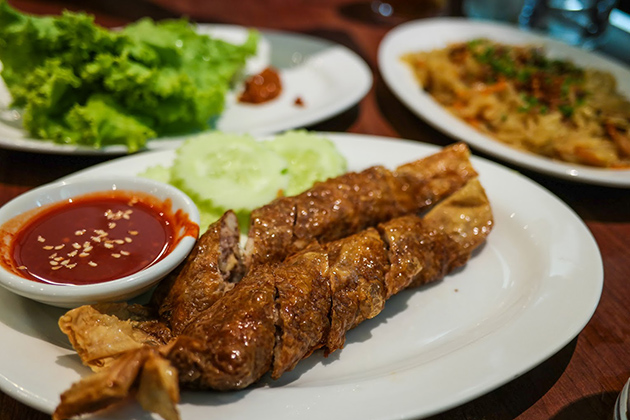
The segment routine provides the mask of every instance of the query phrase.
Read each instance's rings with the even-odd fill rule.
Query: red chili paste
[[[267,68],[260,73],[250,77],[245,83],[245,89],[239,98],[239,102],[258,104],[269,101],[277,97],[282,92],[282,87],[279,75],[273,68]]]

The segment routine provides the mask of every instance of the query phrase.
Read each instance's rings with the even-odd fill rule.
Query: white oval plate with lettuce
[[[254,105],[239,103],[236,97],[242,89],[242,84],[237,84],[226,97],[225,110],[214,122],[214,128],[220,131],[258,135],[270,134],[294,128],[307,127],[347,110],[363,98],[372,86],[372,75],[368,66],[356,53],[341,45],[322,39],[299,34],[276,31],[262,31],[256,56],[249,59],[244,71],[247,76],[255,74],[272,65],[279,71],[283,90],[277,98],[266,103]],[[0,147],[41,153],[91,155],[105,154],[118,155],[127,153],[127,146],[115,145],[100,148],[60,144],[47,140],[34,139],[22,127],[20,122],[11,122],[0,118]],[[248,28],[231,25],[200,25],[196,26],[199,33],[206,34],[235,43],[242,43],[247,38]],[[175,148],[190,135],[182,135],[174,137],[161,137],[148,141],[147,149],[151,150]],[[11,98],[0,77],[0,109],[9,105]],[[304,105],[295,105],[298,98]]]

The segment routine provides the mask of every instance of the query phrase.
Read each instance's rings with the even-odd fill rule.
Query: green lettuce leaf
[[[23,14],[10,7],[5,0],[0,0],[0,57],[3,67],[0,73],[12,96],[14,107],[23,109],[24,128],[35,138],[49,139],[58,143],[90,145],[96,147],[113,144],[125,144],[130,152],[144,148],[148,139],[166,135],[189,133],[209,128],[210,122],[224,110],[225,97],[233,80],[243,68],[248,57],[256,53],[259,35],[253,30],[244,45],[235,45],[197,33],[192,25],[184,19],[155,22],[149,19],[142,19],[118,31],[110,31],[95,24],[92,15],[67,12],[55,17],[42,17]]]

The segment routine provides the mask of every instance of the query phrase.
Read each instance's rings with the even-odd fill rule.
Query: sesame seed
[[[79,249],[81,248],[81,245],[76,242],[72,244],[73,247],[78,250]]]
[[[75,231],[75,235],[78,236],[84,235],[83,234],[87,231],[84,229],[79,230]]]
[[[49,264],[53,266],[56,266],[60,263],[56,262],[58,261],[53,260],[49,261]]]
[[[52,270],[57,270],[62,268],[62,266],[59,265],[51,267]]]
[[[47,245],[42,247],[44,248],[42,249],[47,250],[52,250],[54,247],[51,245]]]
[[[114,245],[110,242],[106,242],[104,245],[105,248],[110,249],[114,248]]]
[[[70,269],[74,268],[77,264],[75,263],[71,264],[66,265],[67,268]]]
[[[55,250],[59,250],[63,248],[64,248],[65,244],[61,244],[54,247]]]
[[[83,252],[79,254],[79,257],[83,258],[88,256],[91,254],[84,252]]]
[[[54,257],[54,261],[60,261],[64,260],[64,257],[60,256],[55,258]]]
[[[108,225],[109,230],[110,229],[114,229],[116,227],[116,223],[112,222],[111,221]]]
[[[52,254],[49,256],[49,259],[53,259],[57,257],[57,253],[56,252]]]
[[[114,243],[119,244],[124,244],[124,241],[120,239],[117,239],[113,241]]]
[[[37,239],[38,242],[45,242],[45,238],[43,238],[40,234]]]
[[[89,247],[91,246],[90,242],[87,241],[83,243],[82,247],[85,248]]]
[[[133,236],[134,236],[138,235],[138,231],[132,230],[133,231],[128,231],[129,234]]]
[[[68,257],[73,257],[77,255],[78,251],[78,250],[75,249],[75,250],[67,254]]]
[[[93,237],[91,237],[92,241],[99,243],[101,242],[101,237],[97,236]]]
[[[128,237],[125,237],[125,242],[130,243],[132,242],[132,239]]]
[[[61,265],[64,265],[65,266],[69,264],[70,260],[66,259],[62,261],[61,260]]]
[[[89,261],[88,264],[89,265],[93,267],[96,267],[97,265],[98,264],[92,261]]]
[[[94,248],[91,246],[85,248],[84,247],[83,252],[89,252]]]
[[[130,255],[130,253],[128,251],[122,250],[121,249],[120,254],[126,256]]]
[[[26,270],[27,268],[28,267],[22,265],[17,268],[20,270]]]
[[[120,258],[121,256],[121,254],[116,253],[112,253],[111,256],[115,258]]]

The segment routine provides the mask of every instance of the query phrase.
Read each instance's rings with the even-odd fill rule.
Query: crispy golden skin
[[[245,262],[248,267],[261,263],[277,261],[281,261],[286,256],[287,250],[292,248],[293,238],[293,231],[296,215],[296,203],[294,197],[282,197],[275,200],[272,204],[263,206],[252,211],[250,218],[250,222],[249,237],[245,249]]]
[[[468,182],[465,187],[457,191],[427,213],[424,217],[426,223],[433,226],[438,230],[444,233],[454,242],[448,251],[450,255],[449,271],[465,264],[471,256],[472,251],[484,242],[495,224],[490,203],[483,187],[477,178]]]

